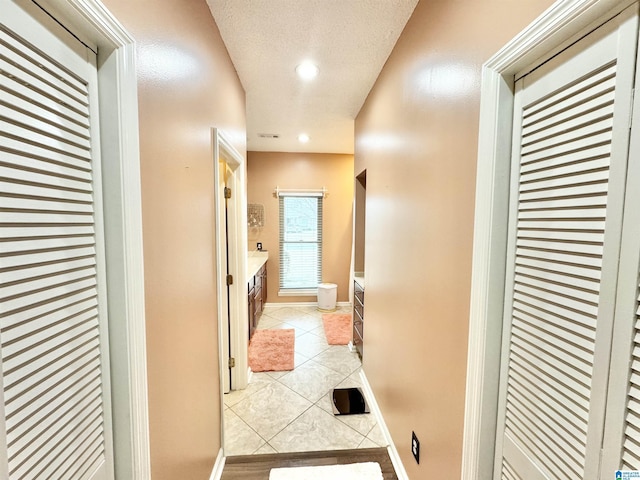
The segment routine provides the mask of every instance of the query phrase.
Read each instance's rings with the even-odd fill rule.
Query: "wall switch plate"
[[[261,242],[257,242],[257,249],[258,251],[262,251],[262,244]]]
[[[415,459],[418,464],[420,463],[420,443],[415,433],[416,432],[412,432],[412,440],[411,447],[412,453]]]

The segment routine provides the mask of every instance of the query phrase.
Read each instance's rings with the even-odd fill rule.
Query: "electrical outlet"
[[[412,432],[412,440],[411,447],[412,453],[415,459],[418,464],[420,463],[420,443],[415,433],[416,432]]]
[[[257,242],[257,249],[258,251],[262,251],[262,242]]]

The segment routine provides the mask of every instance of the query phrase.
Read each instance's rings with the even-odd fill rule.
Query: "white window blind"
[[[289,193],[279,192],[280,253],[280,290],[290,293],[300,291],[316,289],[321,280],[322,250],[322,213],[323,197],[322,193],[294,192]]]

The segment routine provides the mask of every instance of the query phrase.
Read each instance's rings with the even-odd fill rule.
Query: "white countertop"
[[[364,276],[362,275],[354,275],[354,279],[364,290],[365,286],[365,283]]]
[[[267,262],[268,258],[268,252],[264,251],[249,251],[247,259],[247,280],[254,276],[263,265]]]

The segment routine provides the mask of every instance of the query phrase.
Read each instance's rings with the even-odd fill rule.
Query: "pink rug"
[[[295,329],[285,329],[271,330],[267,329],[265,330],[256,330],[250,342],[248,352],[249,362],[249,366],[253,372],[276,371],[286,371],[294,369],[294,355],[295,333]]]
[[[328,342],[331,345],[347,345],[352,339],[352,314],[336,313],[331,313],[322,315],[325,334]]]

